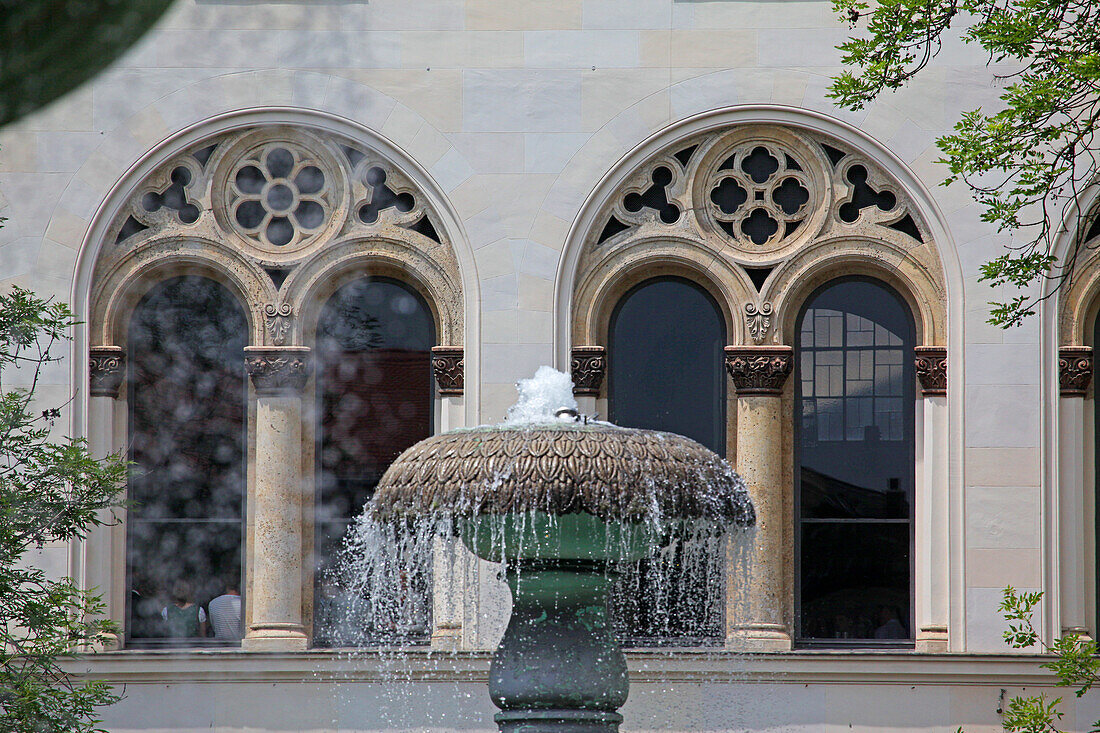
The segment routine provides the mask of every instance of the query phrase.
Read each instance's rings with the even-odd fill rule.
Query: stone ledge
[[[720,650],[641,650],[626,653],[632,683],[838,683],[999,686],[1053,685],[1054,676],[1039,667],[1051,657],[1037,655],[951,653],[925,654],[914,652],[825,650],[746,654]],[[487,683],[490,652],[431,652],[419,649],[381,653],[375,650],[319,650],[295,653],[277,652],[245,652],[234,650],[107,651],[67,663],[66,668],[79,678],[102,679],[128,684],[304,682],[332,681],[365,683],[386,681]]]

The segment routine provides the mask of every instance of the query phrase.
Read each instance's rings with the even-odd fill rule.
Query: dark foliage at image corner
[[[0,127],[42,107],[82,84],[107,67],[132,45],[163,15],[172,0],[0,0]]]

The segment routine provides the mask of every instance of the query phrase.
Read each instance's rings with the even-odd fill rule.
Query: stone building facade
[[[748,579],[729,579],[719,631],[703,642],[634,648],[626,730],[863,729],[897,728],[999,730],[1001,696],[1049,683],[1034,655],[1008,653],[997,608],[1004,586],[1045,591],[1038,621],[1044,638],[1097,628],[1095,421],[1092,376],[1100,271],[1092,256],[1022,327],[1004,331],[987,324],[988,302],[1003,295],[978,279],[980,266],[1010,242],[987,225],[964,186],[942,187],[936,140],[965,109],[996,104],[998,87],[982,53],[951,39],[922,77],[856,113],[839,110],[825,96],[847,28],[818,0],[410,0],[254,2],[180,0],[142,42],[96,80],[0,134],[0,278],[72,303],[81,318],[69,358],[41,390],[44,400],[66,405],[59,428],[87,437],[96,451],[130,450],[159,398],[133,324],[164,284],[188,279],[214,283],[237,315],[181,315],[174,331],[184,342],[216,327],[241,342],[240,505],[228,552],[241,571],[247,632],[240,648],[144,645],[133,624],[136,515],[73,546],[46,548],[41,563],[104,590],[108,613],[126,627],[118,645],[82,661],[80,672],[126,684],[126,699],[105,713],[111,731],[492,730],[492,708],[484,689],[489,657],[507,614],[507,595],[491,567],[470,562],[437,566],[430,629],[403,656],[322,648],[315,566],[326,445],[321,347],[333,299],[360,283],[379,282],[424,312],[426,342],[393,350],[423,352],[427,431],[499,421],[514,398],[514,383],[545,363],[572,372],[582,412],[618,417],[628,403],[690,405],[694,380],[673,388],[682,353],[631,341],[629,302],[660,282],[713,316],[716,342],[707,407],[714,441],[751,485],[759,519]],[[843,631],[839,602],[806,579],[816,551],[885,537],[898,526],[895,545],[859,549],[895,558],[908,590],[864,584],[905,635]],[[901,492],[908,503],[869,529],[840,529],[806,509],[810,497],[853,488],[821,468],[867,450],[897,473],[870,493]],[[660,393],[630,394],[630,348],[662,365]],[[893,332],[877,314],[832,288],[855,283],[901,315]],[[1068,726],[1082,729],[1100,713],[1088,695],[1066,703]],[[396,664],[411,683],[386,682]],[[856,332],[872,334],[857,359]],[[829,373],[848,386],[831,394]],[[871,401],[827,402],[850,393]]]

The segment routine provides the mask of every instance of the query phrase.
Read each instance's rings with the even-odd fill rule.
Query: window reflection
[[[243,350],[248,331],[246,317],[235,299],[220,285],[203,277],[187,276],[166,281],[153,288],[135,308],[129,328],[129,403],[131,469],[128,488],[127,541],[128,586],[127,639],[130,646],[215,644],[208,614],[210,600],[224,594],[228,585],[240,590],[244,497],[245,380]],[[219,639],[230,644],[240,639],[239,619],[234,634]]]
[[[318,473],[314,527],[316,554],[314,632],[316,646],[331,646],[363,640],[364,629],[341,629],[341,623],[349,623],[345,601],[328,575],[349,526],[361,512],[385,470],[402,451],[432,433],[431,348],[434,343],[434,323],[424,299],[402,283],[384,279],[360,279],[340,288],[323,308],[317,331],[319,432],[318,439]],[[429,578],[410,578],[410,595],[403,633],[414,638],[426,638],[430,633]],[[385,635],[392,640],[394,629],[385,629]]]
[[[686,435],[721,455],[725,455],[725,377],[723,369],[724,321],[718,306],[705,290],[684,278],[661,278],[644,282],[626,294],[612,315],[609,337],[609,405],[611,422],[624,426],[668,431]],[[686,550],[674,541],[655,558],[636,563],[614,584],[610,604],[614,624],[628,644],[695,643],[723,637],[722,554],[718,548]]]
[[[895,643],[911,639],[911,532],[914,467],[913,413],[915,396],[913,365],[913,326],[908,310],[895,293],[875,282],[848,279],[828,286],[810,298],[799,325],[796,422],[798,463],[799,638],[809,643],[852,639]]]

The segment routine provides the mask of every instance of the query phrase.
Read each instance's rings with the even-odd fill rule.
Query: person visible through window
[[[905,639],[909,638],[909,634],[901,622],[898,617],[898,612],[896,608],[883,605],[878,608],[878,618],[879,626],[874,630],[874,639]]]
[[[183,580],[178,580],[173,586],[171,594],[172,603],[162,609],[161,614],[166,626],[166,636],[173,638],[202,638],[206,636],[206,626],[207,620],[205,612],[202,608],[193,602],[191,585]]]
[[[215,639],[226,641],[239,641],[242,637],[242,605],[238,581],[234,579],[227,579],[223,594],[216,597],[209,602],[209,618],[214,634]]]

